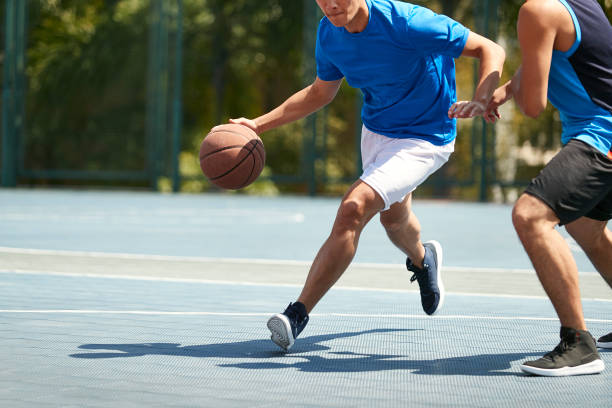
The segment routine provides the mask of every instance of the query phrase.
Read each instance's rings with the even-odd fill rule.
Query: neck
[[[369,21],[369,10],[365,1],[365,0],[361,1],[355,14],[345,26],[346,30],[351,33],[358,33],[364,31]]]

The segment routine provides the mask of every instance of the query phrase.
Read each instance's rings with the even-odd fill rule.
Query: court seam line
[[[18,269],[10,270],[0,269],[0,273],[22,275],[43,275],[73,277],[134,280],[184,283],[193,283],[248,286],[284,287],[297,288],[301,288],[303,284],[279,283],[255,282],[215,280],[182,278],[163,277],[128,275],[109,275],[85,273],[77,273]],[[487,293],[452,292],[448,291],[445,294],[475,297],[493,297],[548,300],[548,298],[544,296],[502,294]],[[350,286],[334,286],[332,290],[359,291],[370,291],[392,293],[419,293],[419,290],[393,289]],[[612,299],[594,298],[581,298],[584,300],[606,302],[612,302]]]
[[[202,316],[239,317],[266,317],[271,316],[272,312],[266,313],[216,312],[191,311],[157,311],[135,310],[106,310],[84,309],[0,309],[0,313],[9,314],[9,313],[20,314],[120,314],[143,315],[169,315]],[[558,317],[494,316],[452,315],[436,315],[436,316],[405,314],[372,314],[350,313],[311,313],[310,317],[338,317],[361,318],[427,319],[442,320],[509,320],[532,321],[558,321]],[[612,320],[606,319],[600,319],[586,318],[585,321],[592,323],[612,323]]]
[[[57,255],[75,257],[108,258],[140,260],[147,260],[177,262],[218,262],[240,264],[258,264],[302,266],[310,266],[312,262],[304,261],[270,259],[248,258],[199,257],[160,255],[138,254],[107,252],[57,250],[4,247],[0,246],[0,252],[28,255]],[[531,269],[509,268],[445,266],[444,269],[450,271],[467,271],[478,273],[505,273],[528,274],[535,275],[535,271]],[[368,263],[355,262],[350,265],[354,267],[373,268],[404,268],[404,264]],[[598,272],[578,272],[581,274],[591,274],[598,275]]]

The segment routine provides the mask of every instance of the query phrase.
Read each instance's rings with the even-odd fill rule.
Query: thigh
[[[564,226],[568,233],[578,242],[581,247],[588,246],[593,242],[597,241],[603,235],[607,225],[607,221],[602,221],[586,217],[582,217]]]
[[[381,197],[385,203],[384,210],[388,210],[394,203],[402,203],[407,195],[413,191],[448,160],[454,149],[454,142],[443,146],[436,146],[424,140],[412,138],[403,139],[391,138],[370,132],[365,128],[362,141],[362,151],[364,171],[360,178],[374,189]]]
[[[565,225],[583,216],[592,216],[593,212],[604,211],[608,207],[606,203],[612,189],[612,161],[588,144],[577,140],[572,140],[565,146],[561,150],[530,183],[525,192],[538,198],[550,207],[558,217],[560,225]]]
[[[380,213],[380,219],[382,224],[384,225],[391,222],[408,218],[411,213],[412,195],[410,192],[404,199],[403,201],[392,204],[389,209],[385,210]]]

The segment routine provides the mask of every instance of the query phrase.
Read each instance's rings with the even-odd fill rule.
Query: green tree
[[[33,0],[28,2],[29,16],[27,59],[27,78],[25,164],[28,169],[140,170],[147,166],[147,78],[150,40],[151,0]],[[305,34],[314,34],[316,26],[304,27],[304,7],[308,1],[262,0],[184,0],[183,39],[183,160],[185,172],[203,180],[197,165],[197,151],[202,138],[212,126],[236,116],[254,117],[271,109],[313,79],[304,75],[303,67],[314,62],[314,43],[305,47]],[[345,84],[330,107],[317,114],[318,148],[317,173],[348,182],[356,177],[358,135],[361,125],[358,109],[359,93]],[[539,120],[526,119],[509,103],[505,121],[499,125],[495,155],[499,170],[495,177],[506,180],[527,180],[542,166],[521,153],[520,147],[532,146],[532,151],[544,153],[558,149],[560,126],[557,112],[551,106]],[[303,154],[303,121],[276,129],[264,135],[267,154],[267,173],[277,175],[298,175]],[[432,181],[470,180],[478,155],[473,156],[472,130],[479,121],[460,121],[455,156]],[[516,35],[516,18],[522,0],[499,1],[498,40],[507,50],[507,59],[503,80],[507,80],[521,62]],[[415,1],[449,16],[481,34],[483,0]],[[471,98],[474,86],[474,66],[471,60],[462,58],[457,61],[457,79],[459,98]],[[474,188],[431,189],[432,194],[448,194],[454,197],[476,198]],[[320,185],[320,193],[336,194],[346,189],[346,183]],[[278,185],[285,191],[304,191],[304,185]],[[609,17],[612,13],[612,0],[599,0]],[[169,40],[167,62],[171,66],[174,44]],[[171,14],[175,3],[164,0],[165,9]],[[167,21],[172,36],[173,24]]]

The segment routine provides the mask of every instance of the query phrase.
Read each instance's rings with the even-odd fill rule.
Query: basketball
[[[211,183],[224,189],[240,189],[249,185],[257,179],[263,169],[265,162],[265,152],[263,142],[253,130],[245,126],[236,124],[225,124],[214,127],[206,136],[200,146],[199,158],[202,171]]]

